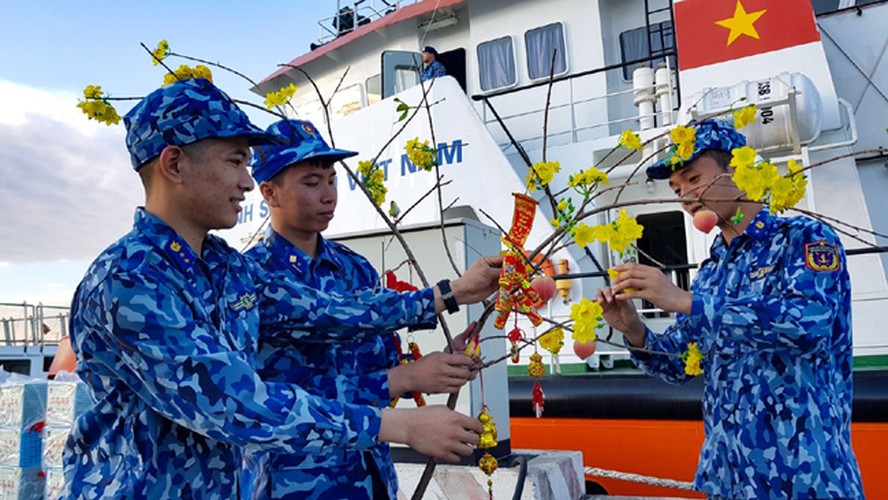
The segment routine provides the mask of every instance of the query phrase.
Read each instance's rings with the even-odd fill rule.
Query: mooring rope
[[[591,467],[584,467],[584,475],[608,478],[663,487],[683,490],[688,491],[696,491],[692,483],[646,476],[638,474],[628,473]]]

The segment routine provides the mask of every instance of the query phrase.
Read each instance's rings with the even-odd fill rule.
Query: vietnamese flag
[[[679,68],[685,70],[804,44],[821,40],[816,27],[811,0],[684,0],[674,4]]]

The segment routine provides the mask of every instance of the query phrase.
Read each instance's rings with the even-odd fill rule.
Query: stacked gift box
[[[0,386],[0,499],[58,499],[64,487],[63,454],[68,435],[77,417],[92,404],[88,388],[80,381],[51,381],[11,378]]]
[[[77,381],[52,381],[47,384],[47,402],[45,420],[46,424],[43,434],[43,451],[42,462],[46,477],[46,498],[52,500],[58,498],[64,485],[63,462],[63,454],[68,435],[77,417],[89,408],[92,403],[88,388],[84,383]]]
[[[42,445],[47,399],[47,382],[34,380],[11,380],[0,386],[0,498],[19,499],[27,499],[42,498],[45,487],[45,475],[42,470]]]

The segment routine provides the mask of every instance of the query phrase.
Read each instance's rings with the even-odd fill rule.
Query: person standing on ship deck
[[[666,179],[678,197],[701,199],[681,203],[690,215],[705,207],[717,213],[720,231],[689,292],[677,288],[659,269],[641,265],[621,265],[611,288],[600,289],[595,295],[604,308],[604,320],[623,333],[626,344],[666,352],[674,356],[633,352],[632,360],[647,373],[674,384],[691,380],[680,357],[694,341],[705,356],[700,363],[705,381],[703,408],[705,436],[695,480],[696,488],[714,498],[740,499],[829,498],[864,498],[859,470],[851,445],[852,372],[851,289],[842,243],[830,226],[806,217],[775,217],[767,206],[745,200],[745,194],[732,181],[731,150],[747,145],[745,138],[726,122],[707,120],[692,125],[696,130],[695,151],[684,163],[672,161],[671,154],[646,170],[649,178]],[[667,311],[678,313],[676,323],[659,337],[641,322],[631,299],[644,299]],[[731,221],[739,209],[744,216],[739,222]]]
[[[438,77],[446,76],[446,70],[443,64],[437,61],[438,53],[434,47],[426,46],[422,52],[422,60],[423,66],[421,70],[420,78],[422,82],[428,81]]]
[[[99,255],[80,284],[73,299],[70,331],[81,377],[90,387],[96,402],[75,423],[65,448],[65,498],[237,498],[244,450],[266,449],[292,453],[321,452],[340,447],[368,449],[380,441],[404,442],[422,452],[449,461],[470,454],[482,428],[477,420],[440,407],[399,410],[343,403],[310,395],[296,385],[262,381],[255,370],[259,324],[280,325],[282,334],[297,338],[320,334],[346,339],[354,327],[383,329],[435,322],[435,314],[448,307],[438,288],[403,294],[381,292],[345,297],[324,294],[295,282],[262,286],[264,270],[207,231],[235,226],[245,193],[254,187],[246,167],[251,145],[282,141],[254,126],[229,97],[205,79],[187,79],[156,89],[125,115],[128,149],[146,190],[146,205],[136,210],[134,229]],[[451,284],[454,298],[461,303],[479,301],[497,289],[498,258],[487,258]]]

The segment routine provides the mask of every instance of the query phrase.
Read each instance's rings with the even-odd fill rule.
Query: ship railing
[[[42,352],[46,346],[57,346],[61,338],[67,335],[70,313],[68,307],[53,306],[23,303],[0,303],[0,347],[22,348],[23,353],[33,349]]]
[[[345,2],[337,0],[336,12],[333,16],[326,17],[318,21],[319,31],[317,41],[313,48],[329,42],[339,37],[352,32],[361,27],[396,11],[402,7],[415,3],[422,0],[359,0],[351,2]]]
[[[674,67],[675,51],[666,51],[652,56],[618,64],[610,65],[586,71],[559,76],[552,79],[552,91],[567,95],[563,102],[549,106],[549,115],[564,109],[569,115],[570,126],[556,131],[550,125],[548,136],[550,141],[554,138],[568,136],[567,142],[574,143],[616,135],[626,128],[640,130],[673,124],[680,105],[680,89],[678,75]],[[473,95],[472,100],[483,103],[480,113],[483,121],[489,128],[502,127],[509,141],[499,143],[505,151],[514,146],[520,153],[522,149],[530,149],[529,144],[542,141],[543,136],[537,132],[530,134],[514,133],[509,129],[524,122],[525,127],[540,131],[546,107],[542,106],[505,114],[499,113],[494,105],[494,101],[548,86],[549,80],[545,79],[528,85],[480,94]],[[624,68],[636,68],[639,64],[659,62],[668,71],[666,81],[654,81],[649,85],[630,83],[630,88],[611,91],[589,96],[579,96],[578,86],[589,83],[590,78],[600,79],[605,88],[612,85],[608,83],[607,73],[623,72]],[[604,120],[593,121],[577,109],[601,101]],[[651,104],[646,112],[640,112],[638,105],[646,95]],[[635,112],[622,116],[613,116],[621,106]],[[530,120],[538,126],[526,127]],[[618,75],[615,80],[622,82],[622,75]],[[494,132],[494,137],[502,136]]]

